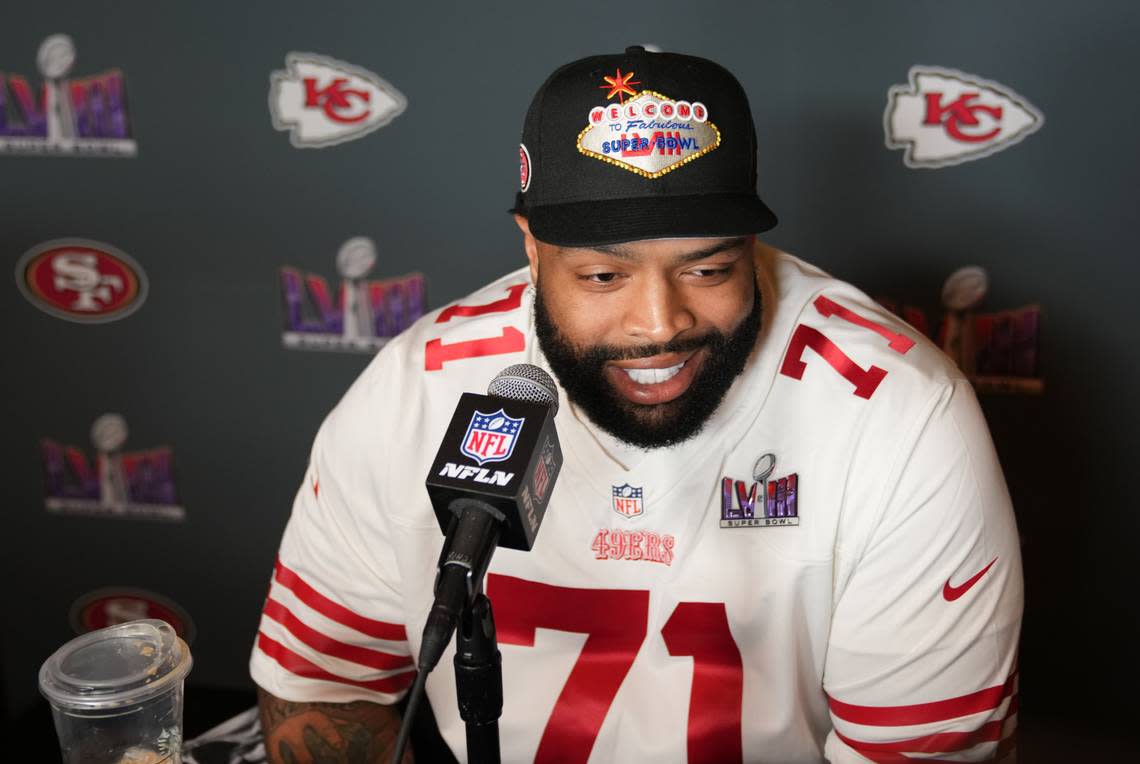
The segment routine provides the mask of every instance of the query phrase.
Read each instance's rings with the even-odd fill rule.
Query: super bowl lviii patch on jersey
[[[607,76],[601,88],[607,90],[607,101],[617,95],[619,103],[609,103],[593,107],[587,115],[587,125],[578,136],[577,145],[579,152],[650,179],[658,178],[717,148],[722,140],[719,130],[710,120],[707,107],[699,101],[674,100],[661,93],[650,90],[636,91],[633,86],[641,83],[634,79],[635,72],[623,73],[619,68],[613,77]]]
[[[796,473],[773,479],[776,461],[774,454],[768,453],[759,457],[753,469],[753,479],[752,483],[727,476],[722,478],[721,485],[722,509],[720,523],[721,528],[784,526],[799,525],[798,500],[798,477]]]

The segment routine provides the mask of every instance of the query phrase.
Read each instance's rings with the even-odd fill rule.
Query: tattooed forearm
[[[365,701],[345,703],[302,703],[282,700],[258,688],[258,697],[261,722],[269,764],[390,764],[401,720],[399,711],[395,708]],[[413,758],[409,749],[403,759],[403,764],[413,764]]]

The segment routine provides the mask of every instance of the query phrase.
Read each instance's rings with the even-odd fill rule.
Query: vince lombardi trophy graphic
[[[123,506],[128,503],[127,484],[120,451],[127,438],[127,426],[124,418],[118,414],[110,413],[99,417],[92,426],[91,437],[94,444],[99,453],[98,461],[100,492],[100,501],[103,506]]]
[[[957,270],[947,278],[942,291],[942,302],[947,311],[945,336],[943,342],[943,349],[956,363],[961,371],[969,378],[975,374],[976,366],[975,331],[973,310],[980,305],[988,290],[988,273],[980,266],[966,266]]]
[[[70,71],[75,61],[76,53],[73,41],[67,35],[57,34],[44,39],[37,53],[37,64],[45,80],[45,108],[47,124],[47,144],[59,144],[74,137],[74,121],[72,117],[67,89],[67,81],[63,79]]]
[[[762,486],[765,486],[768,478],[772,475],[776,462],[775,454],[767,453],[758,458],[753,468],[753,480]]]
[[[336,259],[338,271],[344,280],[343,321],[343,336],[347,339],[369,339],[375,336],[375,328],[368,290],[368,286],[364,278],[373,268],[377,259],[376,247],[372,240],[366,237],[354,237],[345,242],[338,252]]]

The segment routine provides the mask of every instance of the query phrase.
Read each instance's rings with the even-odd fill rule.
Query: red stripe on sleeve
[[[278,560],[275,567],[275,579],[295,594],[304,604],[332,620],[374,638],[396,641],[407,641],[407,635],[404,625],[385,622],[364,617],[335,602],[314,589],[297,574]]]
[[[926,758],[912,758],[903,754],[895,753],[878,753],[871,752],[862,754],[863,756],[876,764],[913,764],[918,761],[924,764],[963,764],[960,762],[946,759]]]
[[[852,739],[835,730],[837,737],[854,750],[878,764],[892,764],[909,761],[935,762],[943,760],[909,756],[909,754],[928,753],[957,753],[986,742],[998,742],[995,759],[999,761],[1016,746],[1016,728],[1003,737],[1004,724],[1018,712],[1019,696],[1015,693],[1011,698],[1003,719],[989,722],[975,730],[963,732],[941,733],[894,742],[877,743]]]
[[[991,721],[975,730],[964,732],[939,733],[906,740],[878,743],[847,738],[836,729],[836,735],[849,746],[865,755],[871,752],[920,753],[948,753],[961,751],[982,743],[1000,741],[1003,723],[999,721]]]
[[[308,678],[335,682],[383,693],[395,693],[406,689],[412,682],[415,676],[415,670],[384,678],[365,681],[354,680],[332,674],[317,666],[261,632],[258,633],[258,647],[261,651],[281,665],[286,670],[296,675]]]
[[[411,656],[397,655],[336,640],[306,625],[282,604],[270,598],[266,602],[264,609],[265,615],[283,626],[302,642],[320,653],[379,670],[391,670],[414,665]]]
[[[862,706],[844,703],[828,696],[828,700],[831,711],[836,717],[851,723],[876,726],[901,726],[933,723],[994,709],[1012,693],[1016,675],[1014,671],[1003,685],[994,686],[977,692],[945,700],[911,705],[895,706]]]

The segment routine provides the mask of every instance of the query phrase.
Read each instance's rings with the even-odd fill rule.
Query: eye
[[[597,273],[587,274],[579,276],[579,279],[594,284],[612,284],[618,277],[618,273],[605,272],[603,273]]]
[[[731,266],[721,266],[719,267],[708,266],[690,269],[688,272],[699,279],[706,280],[714,280],[728,275],[731,270]]]

